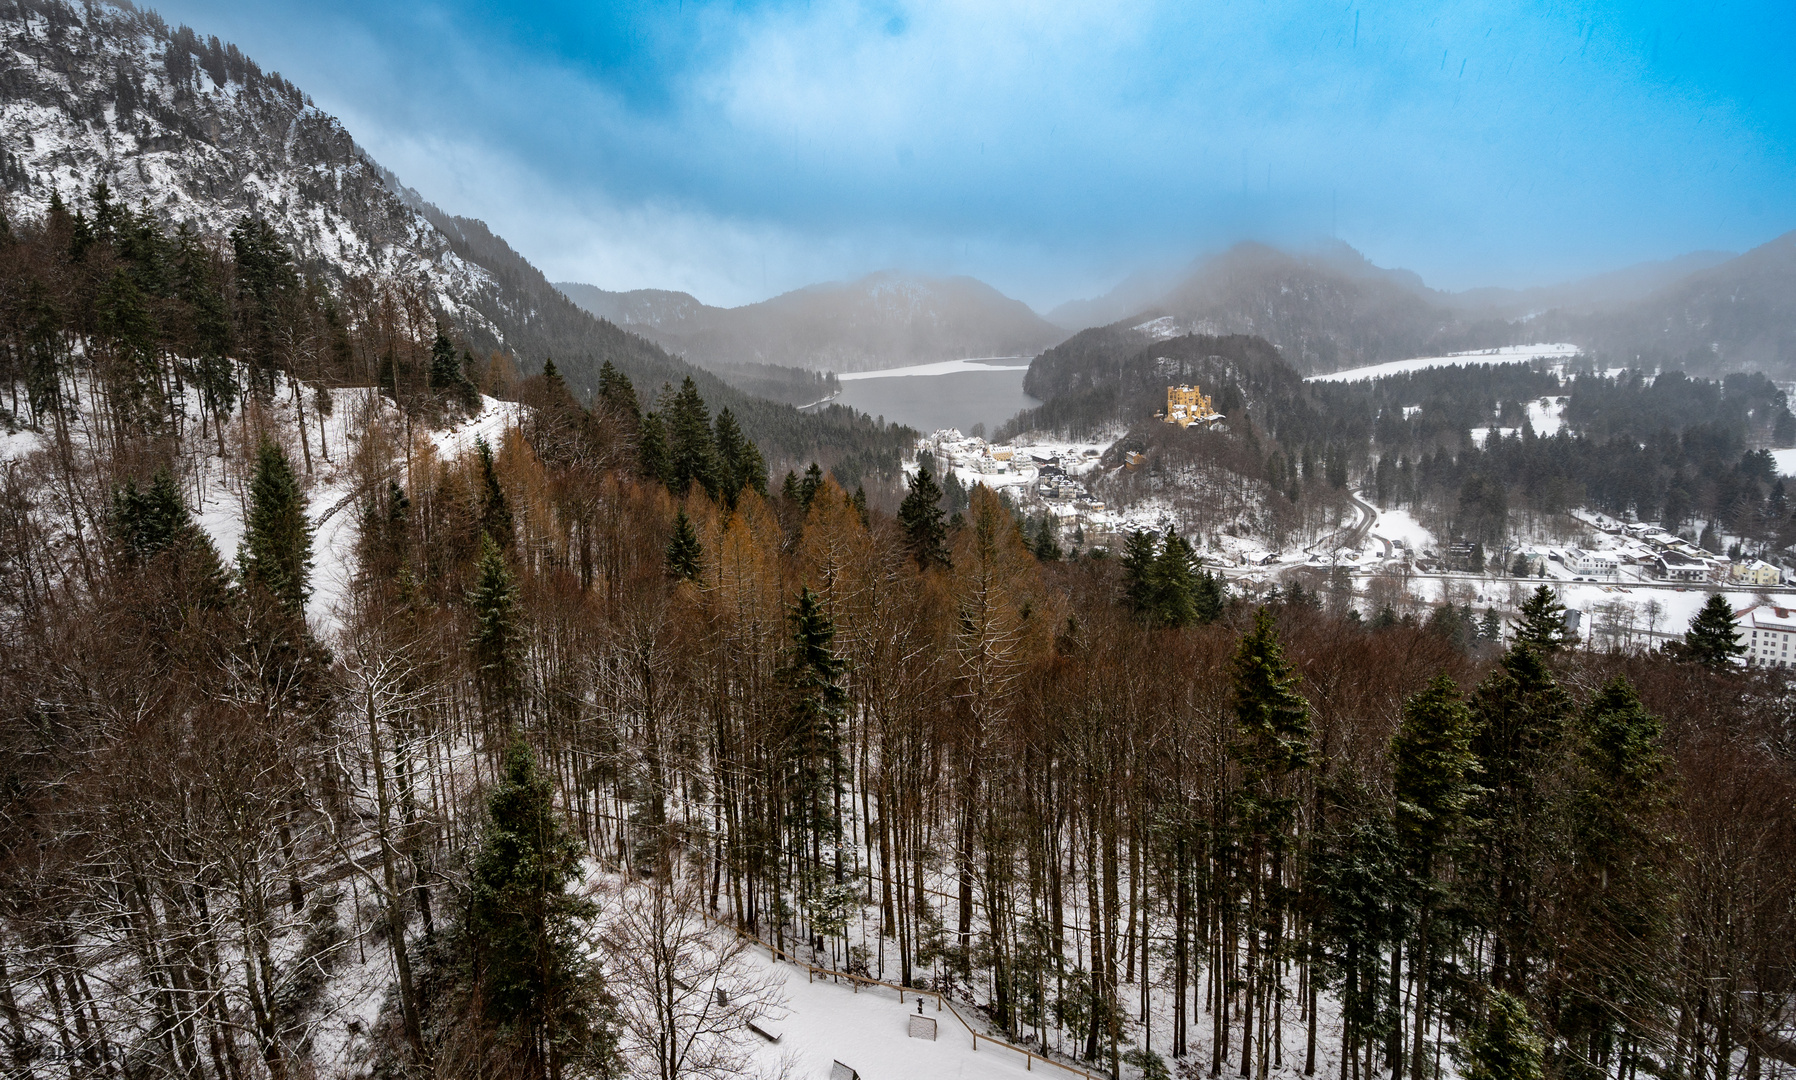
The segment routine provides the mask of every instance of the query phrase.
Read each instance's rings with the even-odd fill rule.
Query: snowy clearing
[[[1577,354],[1579,348],[1565,342],[1520,346],[1510,346],[1494,349],[1394,361],[1306,377],[1305,381],[1322,382],[1347,382],[1368,380],[1432,368],[1487,364],[1525,363],[1534,359],[1565,360]]]
[[[1796,475],[1796,448],[1772,450],[1772,453],[1779,475]]]

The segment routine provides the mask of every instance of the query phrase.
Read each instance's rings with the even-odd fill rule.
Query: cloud
[[[1041,305],[1093,288],[1134,262],[1191,254],[1245,237],[1290,242],[1338,232],[1382,262],[1408,265],[1449,286],[1555,276],[1698,247],[1746,247],[1796,223],[1796,99],[1789,84],[1796,15],[1778,6],[1716,10],[1628,5],[1464,4],[1445,9],[1296,4],[1104,4],[858,0],[770,3],[476,5],[280,1],[232,8],[219,0],[180,0],[164,13],[233,38],[340,114],[374,154],[444,208],[485,219],[554,276],[580,276],[602,285],[684,287],[713,302],[734,302],[887,265],[976,274]]]

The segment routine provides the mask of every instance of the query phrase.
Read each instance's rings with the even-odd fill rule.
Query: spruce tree
[[[657,412],[648,412],[642,416],[638,429],[637,445],[639,466],[646,479],[671,485],[671,470],[665,425]]]
[[[610,360],[605,360],[599,372],[597,399],[604,408],[633,429],[641,419],[641,409],[636,393],[628,377],[617,370]]]
[[[471,407],[477,403],[478,395],[464,373],[454,346],[440,322],[431,349],[431,360],[428,375],[428,381],[431,389],[452,394]]]
[[[1237,650],[1232,671],[1232,701],[1235,718],[1231,755],[1240,765],[1242,779],[1234,813],[1246,845],[1244,866],[1251,868],[1247,925],[1251,927],[1246,975],[1249,1001],[1276,975],[1286,900],[1281,869],[1291,836],[1296,800],[1289,777],[1312,762],[1310,709],[1305,698],[1296,691],[1297,678],[1285,658],[1270,611],[1261,606]],[[1244,1021],[1243,1061],[1250,1060],[1252,1015]],[[1272,871],[1264,885],[1258,880],[1268,865]]]
[[[1175,628],[1187,626],[1197,619],[1195,600],[1197,571],[1194,554],[1188,544],[1170,526],[1163,537],[1151,571],[1152,598],[1151,603],[1153,619],[1159,625]]]
[[[477,438],[475,444],[481,469],[482,485],[481,530],[508,551],[515,540],[514,522],[507,499],[497,476],[493,452],[483,438]]]
[[[1039,521],[1031,547],[1033,553],[1039,561],[1059,561],[1063,556],[1056,534],[1056,529],[1051,515],[1044,514]]]
[[[489,717],[497,717],[509,722],[520,688],[520,667],[523,637],[519,607],[519,592],[502,548],[488,535],[483,532],[474,583],[466,595],[473,627],[469,644],[483,708]]]
[[[1575,645],[1579,638],[1567,628],[1565,617],[1566,610],[1549,586],[1542,584],[1520,607],[1520,621],[1513,638],[1515,643],[1528,646],[1544,656],[1549,656],[1561,649]]]
[[[941,503],[942,493],[926,465],[919,464],[918,470],[910,479],[909,490],[898,511],[897,522],[904,535],[907,549],[922,571],[936,566],[945,567],[949,564]]]
[[[839,840],[840,823],[835,814],[835,797],[841,790],[840,726],[849,702],[842,681],[845,664],[833,651],[834,625],[816,594],[804,587],[789,612],[790,638],[781,679],[786,697],[784,738],[788,770],[788,786],[793,802],[793,821],[800,835],[793,837],[800,851],[809,851],[813,869],[820,865],[822,840],[827,835]]]
[[[1238,741],[1235,752],[1246,768],[1248,788],[1264,786],[1311,761],[1309,704],[1296,689],[1297,677],[1285,658],[1271,613],[1263,606],[1257,610],[1252,628],[1243,636],[1234,659],[1232,682]]]
[[[684,496],[696,485],[715,499],[719,491],[718,465],[708,410],[692,379],[689,375],[668,405],[665,420],[668,452],[666,482],[669,491],[677,496]]]
[[[1649,1009],[1662,983],[1657,958],[1669,951],[1672,876],[1667,865],[1669,850],[1664,816],[1673,803],[1660,720],[1645,709],[1627,678],[1618,675],[1600,688],[1576,718],[1577,767],[1568,841],[1573,854],[1559,890],[1559,923],[1553,938],[1566,944],[1570,1008],[1565,1009],[1556,1031],[1586,1061],[1619,1036],[1623,1042],[1643,1036],[1632,1021]]]
[[[305,500],[286,454],[272,441],[264,438],[258,447],[257,466],[251,483],[249,512],[239,557],[240,575],[246,585],[264,590],[292,614],[300,613],[310,593],[312,527],[305,513]]]
[[[1132,530],[1125,539],[1121,561],[1124,573],[1126,603],[1137,615],[1152,620],[1156,605],[1156,593],[1155,567],[1157,559],[1157,545],[1153,534],[1142,530]]]
[[[1211,623],[1222,617],[1227,598],[1224,580],[1220,575],[1200,567],[1194,579],[1193,598],[1193,611],[1198,622],[1205,624]]]
[[[804,512],[808,513],[816,494],[822,488],[824,476],[821,467],[813,461],[798,482],[797,493],[798,500]]]
[[[132,562],[140,562],[170,547],[185,528],[192,526],[189,516],[169,469],[157,470],[148,489],[139,489],[135,478],[128,479],[123,487],[114,492],[112,514],[112,534]]]
[[[1544,928],[1540,882],[1561,850],[1555,838],[1557,788],[1550,783],[1553,761],[1560,756],[1572,709],[1570,697],[1560,688],[1543,656],[1524,641],[1512,646],[1471,697],[1476,729],[1472,745],[1479,762],[1478,788],[1468,809],[1469,831],[1477,856],[1466,863],[1465,884],[1469,913],[1497,938],[1492,977],[1500,989],[1524,987],[1532,963],[1542,947],[1538,935]]]
[[[1475,1027],[1465,1046],[1466,1080],[1543,1080],[1543,1046],[1524,1002],[1510,993],[1498,990],[1491,993],[1485,1016]]]
[[[1481,640],[1492,642],[1501,642],[1502,630],[1500,620],[1494,608],[1487,608],[1479,623],[1479,636]]]
[[[1692,622],[1685,635],[1684,644],[1691,658],[1711,668],[1722,668],[1747,652],[1746,646],[1741,643],[1739,630],[1731,607],[1724,594],[1716,593],[1711,595]]]
[[[615,1036],[609,1025],[609,998],[583,947],[584,926],[597,910],[572,890],[580,877],[583,847],[554,808],[549,780],[540,773],[533,753],[518,739],[506,750],[503,778],[487,797],[487,822],[469,872],[467,919],[462,933],[481,1014],[498,1042],[519,1059],[522,1075],[535,1078],[563,1076],[569,1066],[586,1075],[610,1075],[614,1064]]]
[[[665,552],[666,573],[676,580],[698,583],[700,578],[703,549],[690,519],[683,508],[677,512],[673,532]]]
[[[717,468],[717,488],[725,507],[734,508],[742,490],[751,489],[765,495],[767,486],[766,465],[757,447],[743,435],[731,411],[726,407],[717,415],[714,426],[714,437]]]
[[[228,582],[224,566],[210,538],[191,518],[172,473],[165,468],[157,470],[148,489],[140,489],[133,478],[115,492],[109,530],[127,565],[137,569],[161,556],[171,558],[176,572],[188,581],[193,599],[204,606],[216,606],[224,601]]]
[[[1412,1076],[1425,1076],[1422,1064],[1428,986],[1437,953],[1435,914],[1443,901],[1444,887],[1436,860],[1453,840],[1472,793],[1472,777],[1478,760],[1471,749],[1474,721],[1453,680],[1444,674],[1405,702],[1401,722],[1390,747],[1397,837],[1403,854],[1411,901],[1417,914],[1414,940],[1410,950],[1410,966],[1417,987]]]

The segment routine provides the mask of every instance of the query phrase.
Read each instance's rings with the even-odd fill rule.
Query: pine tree
[[[1526,1006],[1521,999],[1501,990],[1491,992],[1485,1017],[1474,1029],[1465,1046],[1466,1080],[1543,1080],[1543,1047]]]
[[[1522,605],[1520,611],[1521,620],[1513,637],[1515,643],[1525,645],[1546,656],[1577,643],[1578,637],[1566,626],[1565,609],[1549,586],[1542,584]]]
[[[1039,521],[1031,547],[1032,552],[1039,561],[1058,561],[1064,556],[1056,535],[1056,530],[1051,515],[1044,514]]]
[[[1722,668],[1746,653],[1731,607],[1723,593],[1716,593],[1711,595],[1692,622],[1685,635],[1684,644],[1691,657],[1700,663],[1713,668]]]
[[[1501,642],[1502,630],[1500,620],[1494,608],[1487,608],[1479,623],[1479,636],[1481,640],[1492,642]]]
[[[305,500],[286,454],[272,440],[264,439],[259,445],[256,470],[251,484],[249,512],[239,558],[240,575],[247,585],[267,591],[291,613],[299,614],[310,594],[309,576],[312,568],[312,528],[305,511]]]
[[[483,533],[474,584],[466,595],[473,627],[469,643],[484,710],[490,716],[498,716],[509,722],[520,688],[520,666],[523,638],[519,606],[519,591],[501,548],[489,535]]]
[[[506,750],[503,779],[487,797],[487,823],[470,868],[466,922],[461,936],[471,962],[476,1002],[497,1040],[519,1058],[523,1076],[534,1078],[560,1077],[569,1065],[588,1075],[610,1075],[616,1038],[609,1023],[609,998],[583,947],[584,926],[597,910],[571,890],[580,877],[584,846],[569,832],[553,805],[550,781],[539,772],[534,754],[519,739]]]
[[[673,579],[698,583],[700,579],[703,550],[696,532],[689,517],[683,508],[677,512],[672,536],[666,548],[665,557],[666,572]]]
[[[926,465],[919,464],[918,470],[910,479],[909,490],[898,511],[897,522],[905,537],[906,548],[922,571],[934,567],[946,567],[949,563],[941,503],[942,493]]]

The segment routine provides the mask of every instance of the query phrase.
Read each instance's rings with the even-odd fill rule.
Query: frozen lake
[[[983,423],[989,434],[1017,412],[1041,404],[1021,390],[1029,357],[963,359],[912,367],[840,374],[842,391],[833,401],[893,422],[906,424],[924,433],[951,427],[968,433],[974,424]]]

